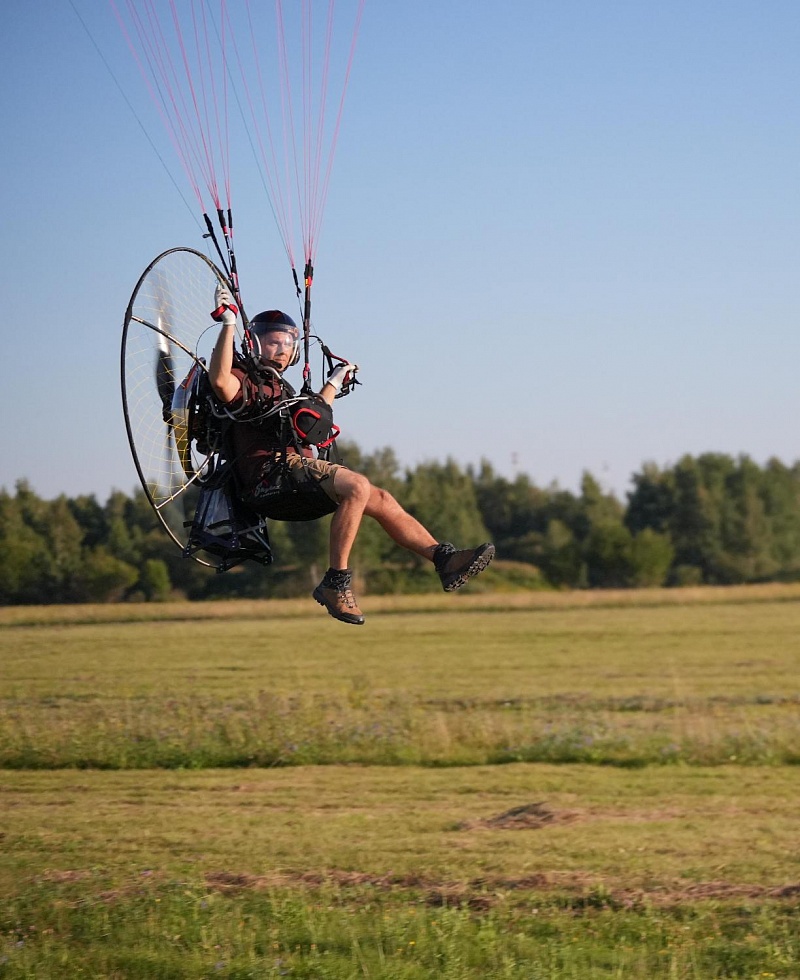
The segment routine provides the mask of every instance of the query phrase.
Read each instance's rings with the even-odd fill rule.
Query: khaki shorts
[[[334,486],[335,475],[338,470],[347,468],[339,464],[289,453],[285,459],[271,460],[264,465],[261,472],[261,478],[245,499],[252,508],[262,515],[275,520],[298,521],[314,520],[336,510],[340,502]]]
[[[301,456],[297,454],[290,454],[287,459],[290,475],[297,482],[303,481],[309,478],[313,479],[332,501],[338,505],[340,500],[334,489],[334,480],[336,471],[347,468],[340,464],[318,459]]]

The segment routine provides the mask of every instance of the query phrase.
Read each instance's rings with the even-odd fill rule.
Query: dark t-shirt
[[[282,425],[277,415],[261,421],[236,420],[232,427],[232,438],[236,459],[236,468],[245,487],[253,487],[259,480],[265,463],[274,460],[278,452],[297,454],[297,448],[288,436],[286,425]],[[235,409],[240,406],[244,393],[248,404],[259,405],[265,410],[281,401],[285,396],[278,379],[266,379],[261,383],[256,383],[239,368],[233,368],[232,372],[241,384],[240,391],[229,404],[230,408]],[[309,447],[302,447],[302,455],[313,458],[313,452]]]

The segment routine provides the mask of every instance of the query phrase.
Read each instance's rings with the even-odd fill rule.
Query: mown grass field
[[[308,602],[0,609],[0,977],[510,977],[800,977],[800,766],[800,588],[774,588],[542,595],[369,598],[367,626],[356,631],[335,623]]]

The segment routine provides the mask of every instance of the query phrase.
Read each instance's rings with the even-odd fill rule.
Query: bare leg
[[[340,503],[332,518],[330,530],[330,566],[334,569],[344,569],[348,567],[349,557],[370,495],[371,485],[367,479],[349,470],[337,470],[334,480],[334,486]]]
[[[331,567],[337,569],[347,568],[351,550],[362,519],[365,514],[375,519],[392,539],[403,548],[431,560],[438,542],[422,524],[404,510],[391,494],[372,485],[365,476],[343,469],[336,472],[334,487],[341,503],[333,516],[330,532],[330,557]]]
[[[339,505],[333,516],[330,531],[330,567],[322,581],[312,593],[315,600],[326,608],[331,616],[348,624],[363,625],[364,619],[351,589],[352,575],[348,564],[352,547],[364,515],[374,518],[396,544],[431,561],[437,552],[442,555],[436,569],[446,593],[458,589],[487,566],[494,556],[494,546],[488,543],[471,550],[455,550],[452,545],[442,545],[446,553],[439,552],[440,545],[427,529],[400,506],[393,496],[386,491],[372,485],[366,477],[345,469],[336,471],[334,482]]]

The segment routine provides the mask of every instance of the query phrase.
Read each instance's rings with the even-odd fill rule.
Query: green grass
[[[433,770],[339,767],[197,773],[6,773],[0,786],[5,833],[0,874],[3,976],[188,977],[221,976],[524,977],[649,977],[796,976],[800,945],[795,923],[800,863],[796,845],[796,805],[800,776],[795,768],[614,770],[516,765],[466,769]],[[501,816],[528,804],[526,821]]]
[[[368,626],[356,631],[332,622],[309,602],[0,609],[0,978],[399,978],[642,978],[800,978],[800,864],[796,816],[800,778],[800,591],[796,586],[765,589],[367,599]]]
[[[220,871],[268,875],[276,869],[301,875],[311,870],[422,877],[439,889],[451,881],[512,881],[547,871],[555,876],[546,886],[582,890],[585,884],[630,890],[670,888],[672,880],[688,883],[722,878],[733,883],[774,887],[800,880],[796,811],[800,773],[795,767],[712,768],[654,767],[634,771],[596,767],[512,764],[508,766],[432,769],[345,766],[242,771],[164,772],[5,772],[0,778],[5,860],[10,876],[0,879],[9,888],[23,870],[104,869],[106,888],[125,885],[133,857],[137,867],[170,869],[177,877]],[[522,822],[490,820],[519,806],[538,803]]]
[[[340,767],[201,773],[6,773],[1,784],[5,832],[0,869],[0,976],[15,977],[538,977],[792,977],[800,966],[800,944],[796,924],[800,855],[796,847],[797,769],[770,768],[603,770],[598,767],[510,766],[452,770]],[[527,804],[528,821],[501,816]]]
[[[796,764],[800,759],[800,602],[755,591],[756,601],[722,602],[719,590],[711,591],[717,602],[668,603],[615,605],[565,605],[566,596],[535,597],[535,605],[522,605],[518,596],[463,599],[423,612],[418,602],[394,600],[358,631],[332,622],[309,603],[232,603],[203,607],[155,608],[155,620],[128,621],[129,607],[115,607],[120,622],[101,620],[111,614],[101,606],[96,623],[48,622],[49,609],[38,624],[27,610],[28,625],[0,625],[0,766],[11,768],[131,768],[366,763],[371,764],[468,765],[517,761],[612,764]],[[185,618],[196,608],[200,619]]]
[[[109,902],[80,909],[59,907],[41,933],[10,931],[0,977],[45,980],[84,977],[154,980],[158,978],[350,978],[520,978],[640,978],[794,978],[799,948],[796,923],[789,909],[720,909],[707,904],[675,915],[654,907],[620,913],[598,903],[576,913],[545,904],[528,909],[493,910],[478,917],[466,907],[431,907],[363,894],[346,898],[325,889],[301,897],[277,893],[230,899],[175,885],[119,904]]]

